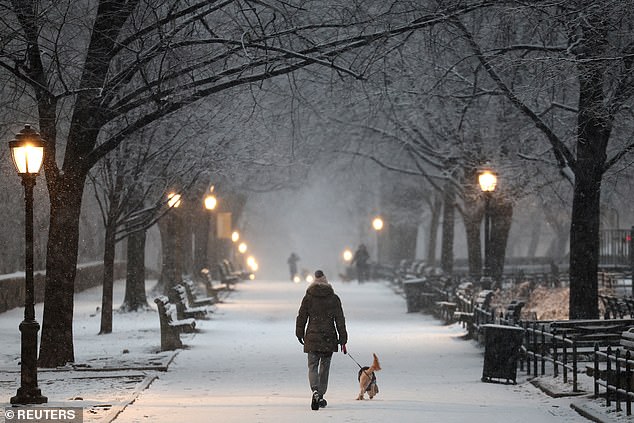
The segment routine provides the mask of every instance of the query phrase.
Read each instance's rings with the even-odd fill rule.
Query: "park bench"
[[[397,277],[401,283],[406,280],[413,279],[417,279],[423,277],[423,271],[425,264],[423,261],[417,260],[409,262],[404,260],[398,268]]]
[[[463,295],[457,296],[459,306],[459,310],[454,313],[454,319],[466,325],[469,338],[470,337],[478,336],[481,331],[481,326],[494,322],[495,313],[491,306],[491,301],[494,295],[493,290],[481,290],[471,301]]]
[[[409,260],[404,259],[403,258],[395,268],[394,271],[392,278],[392,282],[395,283],[400,283],[405,279],[406,275],[411,263]]]
[[[439,277],[437,283],[432,286],[437,298],[436,303],[435,314],[447,324],[454,322],[457,317],[456,311],[458,310],[459,306],[458,301],[455,297],[459,295],[465,300],[469,302],[469,309],[471,304],[471,299],[466,300],[466,296],[470,298],[470,293],[473,286],[471,282],[464,282],[454,289],[449,288],[450,280],[445,277]],[[467,311],[465,307],[465,309],[460,311]]]
[[[521,319],[521,312],[526,302],[516,299],[514,299],[507,305],[505,310],[500,317],[501,322],[507,325],[514,325],[518,323]]]
[[[415,312],[420,312],[422,306],[421,299],[421,295],[423,291],[424,287],[426,283],[426,279],[422,278],[415,278],[413,279],[408,279],[402,282],[403,290],[405,295],[407,310],[408,313]]]
[[[626,317],[634,317],[634,301],[632,298],[612,296],[610,295],[598,295],[604,307],[604,319],[622,319]]]
[[[161,351],[177,349],[183,346],[180,336],[181,333],[191,333],[195,331],[196,323],[194,319],[189,319],[179,320],[176,316],[176,309],[174,304],[170,303],[168,297],[164,296],[159,296],[153,301],[156,303],[160,322],[161,344]]]
[[[403,282],[404,285],[412,281],[421,281],[418,296],[419,307],[422,312],[430,312],[434,314],[439,314],[439,302],[448,302],[452,290],[450,287],[451,279],[440,272],[429,271],[419,278],[411,280],[407,280]],[[452,318],[454,312],[447,309],[445,313],[447,317],[442,319],[449,323]],[[426,268],[430,270],[433,268]]]
[[[187,300],[188,305],[193,306],[191,307],[209,306],[213,305],[218,302],[217,297],[202,297],[198,292],[198,290],[195,284],[192,280],[183,280],[183,286],[185,289]]]
[[[406,259],[402,259],[397,266],[394,267],[393,272],[390,278],[388,279],[394,292],[398,295],[404,296],[404,293],[402,289],[402,283],[405,272],[408,267],[410,262]]]
[[[213,278],[210,270],[204,267],[201,271],[202,280],[206,290],[207,296],[215,298],[217,303],[220,303],[227,296],[230,291],[226,286],[220,285],[216,285]]]
[[[225,284],[227,289],[231,289],[231,286],[239,282],[241,278],[237,275],[232,273],[228,265],[228,261],[224,260],[217,264],[218,273],[219,277],[221,283]]]
[[[169,289],[169,301],[174,304],[176,308],[176,314],[178,319],[181,320],[189,318],[205,318],[209,311],[207,307],[200,306],[196,307],[188,305],[187,300],[187,295],[184,287],[180,284],[178,284]]]
[[[237,276],[242,280],[246,280],[251,279],[252,273],[243,269],[237,269],[234,264],[229,260],[224,258],[223,262],[228,270],[229,273]]]

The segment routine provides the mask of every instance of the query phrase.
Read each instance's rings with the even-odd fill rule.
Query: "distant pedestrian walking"
[[[288,259],[287,260],[288,266],[289,264],[290,278],[293,282],[295,278],[298,274],[297,262],[300,260],[299,256],[293,252],[292,252]]]
[[[361,244],[356,251],[350,264],[356,264],[357,278],[359,283],[369,280],[369,262],[370,256],[365,245]]]
[[[312,393],[311,402],[311,408],[315,411],[328,405],[323,395],[327,392],[330,365],[333,352],[337,352],[340,344],[343,352],[348,339],[344,315],[340,299],[335,293],[332,287],[321,270],[316,270],[315,279],[307,289],[296,318],[296,335],[300,343],[304,345],[304,352],[308,354],[308,378]]]

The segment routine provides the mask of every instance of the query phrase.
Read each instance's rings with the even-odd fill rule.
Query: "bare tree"
[[[188,143],[189,137],[180,130],[168,132],[162,127],[156,125],[140,132],[123,143],[110,155],[101,160],[89,175],[100,210],[105,229],[103,287],[100,334],[111,333],[112,323],[115,246],[119,242],[133,235],[143,234],[143,238],[134,238],[133,242],[143,242],[145,231],[157,222],[168,210],[166,206],[167,190],[177,180],[189,184],[211,164],[208,160],[195,160],[205,156],[200,152],[199,145]],[[129,310],[147,307],[145,296],[145,274],[131,269],[127,273],[131,279],[126,278],[126,296],[123,308]],[[134,267],[140,265],[138,260],[132,259],[129,265]],[[153,143],[143,143],[142,139],[153,139]],[[184,123],[181,128],[187,127]]]
[[[500,6],[497,14],[475,16],[471,19],[454,20],[454,24],[493,84],[493,89],[481,81],[475,84],[479,90],[498,92],[505,97],[532,122],[551,148],[551,152],[561,172],[574,185],[570,233],[570,318],[598,318],[597,282],[601,188],[603,175],[632,150],[632,144],[621,141],[609,148],[614,128],[624,123],[619,118],[631,103],[634,90],[634,36],[632,30],[634,4],[630,1],[614,1],[594,2],[582,0],[555,4],[536,2],[527,3],[515,2]],[[571,137],[548,120],[554,108],[566,111],[569,128],[577,128]],[[557,102],[543,95],[547,86],[560,83]],[[576,92],[576,99],[569,102],[568,91]],[[549,65],[548,73],[539,73]]]

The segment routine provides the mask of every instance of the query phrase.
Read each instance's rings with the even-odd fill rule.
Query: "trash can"
[[[407,306],[407,311],[408,313],[421,311],[422,304],[421,303],[421,295],[425,283],[425,279],[411,279],[403,281],[403,287],[405,295]]]
[[[524,333],[524,329],[517,327],[492,324],[483,325],[484,331],[485,349],[482,382],[492,382],[492,379],[505,379],[507,384],[511,381],[516,384],[517,363]]]

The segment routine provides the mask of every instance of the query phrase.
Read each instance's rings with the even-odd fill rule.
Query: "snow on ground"
[[[361,365],[369,365],[373,351],[380,357],[383,370],[377,374],[380,393],[374,400],[356,401],[358,367],[350,357],[338,353],[333,357],[327,407],[316,412],[309,409],[310,393],[307,380],[306,356],[294,335],[294,319],[306,286],[277,281],[255,281],[240,284],[233,294],[217,307],[209,320],[198,321],[199,334],[181,336],[187,348],[174,353],[157,353],[160,343],[156,311],[114,315],[114,334],[99,336],[99,287],[76,295],[75,328],[76,366],[54,371],[39,371],[40,386],[50,405],[84,407],[84,422],[166,422],[258,422],[291,423],[329,420],[339,422],[371,421],[428,422],[576,422],[585,420],[569,406],[572,401],[581,401],[590,409],[602,410],[599,402],[586,399],[550,398],[519,374],[518,386],[481,382],[483,351],[475,342],[459,339],[464,330],[458,325],[445,326],[430,316],[405,313],[405,301],[382,283],[333,283],[342,300],[350,338],[347,350]],[[4,407],[19,385],[19,334],[17,327],[22,317],[22,309],[0,314],[0,335],[5,341],[0,356],[0,390]],[[122,283],[116,283],[115,305],[123,300]],[[613,412],[616,421],[628,421]],[[41,321],[41,303],[36,307]],[[168,372],[159,370],[169,364]]]

